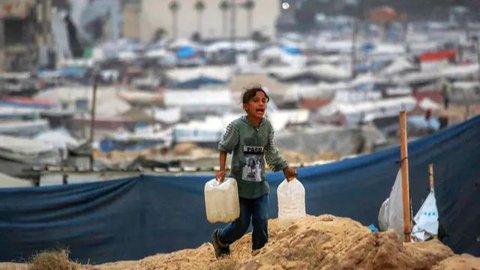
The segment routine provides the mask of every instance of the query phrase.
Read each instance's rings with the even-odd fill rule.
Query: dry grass
[[[31,263],[28,269],[31,270],[73,270],[88,269],[77,264],[69,260],[69,250],[54,250],[52,251],[43,251],[33,256]]]

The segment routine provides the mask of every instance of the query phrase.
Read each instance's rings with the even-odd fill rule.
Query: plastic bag
[[[412,230],[412,235],[416,239],[424,241],[438,234],[439,223],[438,220],[439,217],[438,212],[436,205],[435,192],[431,191],[415,216],[414,220],[416,224]]]

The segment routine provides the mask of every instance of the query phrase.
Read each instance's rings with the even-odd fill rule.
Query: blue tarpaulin
[[[199,76],[199,77],[183,81],[173,83],[170,87],[170,88],[175,89],[196,89],[209,85],[226,85],[227,81],[222,80],[206,76]]]
[[[176,52],[176,56],[179,58],[185,59],[186,58],[190,58],[194,56],[197,53],[197,49],[194,48],[189,46],[181,46],[183,47],[179,47]]]
[[[292,46],[283,45],[279,47],[285,52],[293,55],[298,55],[302,54],[302,50],[300,48]]]
[[[44,187],[4,189],[0,191],[0,261],[24,260],[41,250],[57,248],[69,248],[72,259],[95,264],[112,261],[138,259],[158,253],[197,247],[208,240],[213,229],[224,224],[209,224],[206,219],[203,192],[205,182],[214,177],[210,176],[165,176],[143,175],[134,178],[94,183]],[[441,225],[447,234],[443,241],[457,253],[470,253],[479,257],[478,227],[480,229],[480,116],[466,122],[409,143],[410,188],[413,212],[417,212],[429,192],[428,175],[428,163],[434,163],[435,173],[435,190]],[[320,166],[298,168],[299,178],[305,186],[307,214],[317,215],[327,213],[339,216],[350,217],[361,222],[365,225],[377,223],[377,215],[382,202],[388,197],[399,167],[399,147],[394,147],[372,154]],[[270,173],[267,177],[271,183],[270,203],[270,217],[277,217],[277,200],[275,191],[283,177],[281,173]]]
[[[79,79],[84,78],[88,70],[87,68],[83,67],[64,67],[58,70],[59,72],[60,77],[75,78]]]
[[[369,53],[375,50],[376,48],[375,44],[371,42],[367,42],[363,43],[360,47],[361,51],[365,53]]]

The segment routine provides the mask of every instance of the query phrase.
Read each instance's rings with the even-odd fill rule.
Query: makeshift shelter
[[[13,177],[2,173],[0,173],[0,189],[7,188],[29,187],[35,186],[34,185],[34,184],[31,180],[27,180]]]
[[[221,86],[227,84],[227,81],[222,80],[211,77],[206,76],[204,75],[200,75],[199,77],[176,82],[172,83],[169,87],[169,88],[174,89],[195,89],[207,87]]]
[[[220,89],[216,90],[199,89],[200,90],[172,90],[164,92],[164,103],[167,108],[180,107],[182,111],[182,115],[199,115],[199,113],[206,114],[210,113],[220,115],[231,110],[233,106],[233,100],[231,92],[228,90],[224,90]]]
[[[402,20],[405,19],[405,15],[401,14],[391,6],[379,6],[381,7],[376,7],[370,10],[368,14],[368,18],[373,22],[380,23],[388,23],[394,21]]]

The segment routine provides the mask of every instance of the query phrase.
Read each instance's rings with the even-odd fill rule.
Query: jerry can
[[[233,221],[238,218],[240,214],[240,211],[237,182],[234,178],[225,178],[225,180],[221,183],[215,179],[208,181],[205,185],[204,191],[205,199],[205,203],[207,219],[210,223],[221,222],[227,223]]]
[[[305,201],[305,191],[304,186],[296,178],[289,182],[285,179],[277,188],[278,205],[278,216],[279,220],[291,220],[304,217],[306,216]]]

